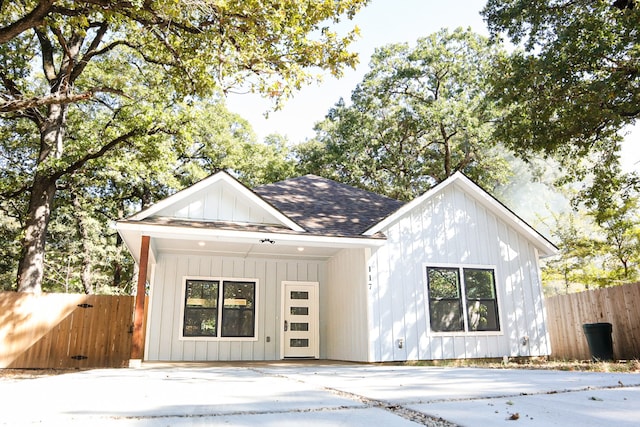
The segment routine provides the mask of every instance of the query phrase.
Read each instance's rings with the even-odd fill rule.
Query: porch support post
[[[130,365],[136,365],[142,362],[144,350],[143,348],[144,336],[143,328],[145,299],[149,253],[150,236],[142,236],[137,287],[137,291],[135,301],[135,305],[133,331],[132,342],[131,359],[136,362],[130,363]]]

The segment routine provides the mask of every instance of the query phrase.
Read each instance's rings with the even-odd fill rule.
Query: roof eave
[[[143,223],[139,223],[135,221],[124,220],[116,222],[116,227],[129,249],[135,256],[139,251],[136,244],[143,235],[158,238],[194,240],[214,240],[220,242],[249,242],[256,243],[266,240],[292,246],[303,245],[321,247],[350,248],[371,248],[383,246],[386,240],[382,235],[372,236],[332,236],[303,233],[286,233],[232,230],[193,228],[188,226],[162,225]]]

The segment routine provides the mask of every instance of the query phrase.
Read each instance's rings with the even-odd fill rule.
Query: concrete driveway
[[[640,425],[640,374],[630,374],[460,368],[410,367],[406,366],[306,363],[252,363],[248,364],[145,364],[139,369],[102,369],[29,379],[0,379],[0,425],[15,426],[37,425],[52,426],[197,426],[221,425],[244,426],[405,426],[418,425],[441,426],[612,426],[619,427]]]

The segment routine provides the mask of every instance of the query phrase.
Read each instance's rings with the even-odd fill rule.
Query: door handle
[[[284,331],[286,332],[288,329],[288,323],[285,319],[284,324]]]

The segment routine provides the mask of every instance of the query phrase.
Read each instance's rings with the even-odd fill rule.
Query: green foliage
[[[419,40],[413,49],[406,44],[393,44],[377,49],[370,63],[371,70],[353,92],[350,106],[341,100],[329,112],[324,120],[316,125],[316,139],[301,145],[296,151],[300,161],[299,170],[304,173],[313,173],[403,200],[410,200],[457,171],[462,171],[482,185],[493,188],[508,177],[510,168],[491,138],[492,122],[497,113],[486,95],[488,88],[485,78],[497,57],[502,55],[499,47],[468,30],[458,29],[454,31],[444,30]]]
[[[597,227],[585,217],[572,212],[561,215],[556,215],[553,228],[553,236],[559,250],[558,255],[544,261],[542,271],[542,278],[545,290],[547,294],[566,293],[597,287],[599,278],[603,277],[604,273],[600,262],[601,244],[595,239]]]
[[[503,104],[510,107],[508,113],[500,123],[500,135],[513,146],[523,151],[538,150],[566,155],[583,155],[594,150],[604,151],[614,147],[617,133],[624,125],[634,123],[640,113],[640,43],[637,32],[640,21],[640,7],[621,9],[613,6],[613,1],[583,1],[561,2],[553,0],[489,0],[483,12],[492,33],[497,35],[505,31],[514,43],[523,43],[525,50],[516,52],[504,62],[494,75],[498,94]]]
[[[597,209],[583,210],[556,217],[556,222],[554,236],[558,242],[559,254],[545,263],[543,270],[543,281],[547,293],[565,293],[598,287],[605,287],[640,281],[640,203],[637,195],[619,197],[613,201],[611,207],[603,211]]]

